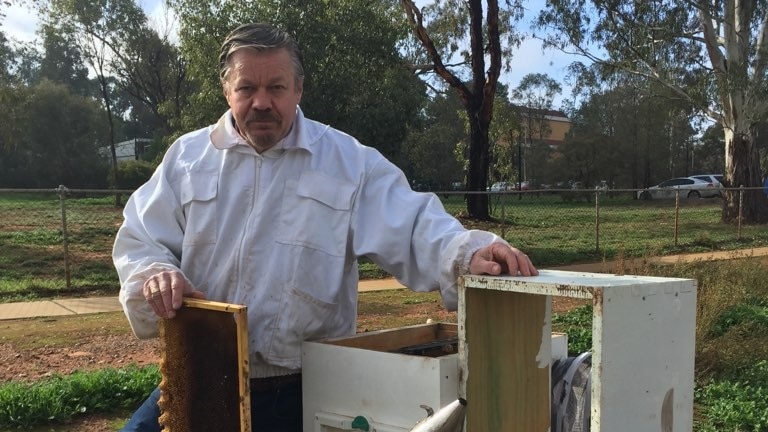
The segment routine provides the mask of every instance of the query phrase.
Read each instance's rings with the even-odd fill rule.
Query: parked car
[[[610,188],[608,181],[604,180],[600,180],[595,187],[595,190],[602,191],[608,191]]]
[[[690,176],[713,184],[719,191],[719,195],[722,196],[722,190],[724,187],[723,182],[724,184],[724,176],[721,174],[704,174],[700,175],[696,175]]]
[[[507,182],[497,182],[492,184],[492,185],[489,189],[490,192],[500,192],[509,190],[509,186]]]
[[[524,190],[522,191],[529,190],[531,187],[531,183],[528,181],[523,181],[519,183],[517,182],[512,183],[511,188],[515,190]]]
[[[714,184],[718,187],[722,188],[724,181],[724,176],[721,174],[703,174],[699,175],[689,176],[695,178]]]
[[[679,190],[681,198],[704,198],[720,196],[720,189],[715,184],[693,177],[681,177],[667,180],[655,186],[637,192],[638,199],[653,199],[674,198]]]

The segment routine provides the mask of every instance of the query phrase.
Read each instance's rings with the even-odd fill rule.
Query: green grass
[[[540,267],[623,257],[636,257],[719,250],[730,250],[768,245],[768,231],[764,225],[742,226],[741,231],[735,226],[721,223],[721,199],[682,200],[676,222],[674,200],[638,201],[625,196],[601,199],[598,220],[594,201],[563,201],[558,195],[526,196],[521,200],[515,195],[505,195],[492,198],[494,222],[485,224],[470,223],[473,228],[486,229],[503,234],[506,240],[525,251]],[[451,195],[443,201],[449,213],[459,216],[466,213],[463,195]]]
[[[111,261],[111,249],[115,234],[122,220],[121,210],[114,207],[114,198],[110,196],[83,198],[70,198],[66,200],[68,256],[64,254],[63,241],[65,235],[61,220],[61,204],[58,195],[29,193],[17,194],[5,193],[0,195],[0,302],[26,301],[63,296],[114,295],[118,292],[118,278]],[[67,267],[69,271],[69,283],[67,283]]]
[[[26,429],[43,424],[66,422],[76,416],[88,413],[105,413],[137,406],[159,383],[160,375],[157,367],[151,366],[140,368],[133,366],[122,369],[108,368],[90,372],[79,372],[65,376],[56,375],[37,382],[27,383],[11,382],[0,386],[0,428],[9,429]]]
[[[611,198],[601,197],[598,225],[594,199],[565,201],[558,195],[527,195],[521,199],[512,195],[500,195],[492,197],[493,221],[481,222],[460,218],[466,211],[463,194],[440,195],[447,210],[458,217],[467,228],[485,229],[501,235],[513,245],[525,251],[539,268],[567,264],[659,255],[768,246],[768,229],[764,226],[743,226],[740,233],[737,227],[720,223],[720,199],[686,200],[681,202],[676,238],[674,200],[645,202],[633,200],[624,195]],[[111,248],[122,218],[121,210],[114,207],[113,195],[66,199],[68,258],[64,255],[60,200],[56,194],[4,193],[0,195],[0,302],[7,302],[76,295],[115,295],[118,291],[118,279],[111,262]],[[390,275],[363,258],[359,264],[361,279],[383,278]],[[65,270],[68,265],[70,272],[68,285]]]
[[[565,333],[568,341],[568,352],[569,356],[575,356],[583,352],[591,350],[592,344],[592,318],[593,314],[591,305],[584,305],[563,314],[554,314],[552,320],[552,328],[554,332]]]

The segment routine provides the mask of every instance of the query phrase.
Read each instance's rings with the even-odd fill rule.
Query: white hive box
[[[375,432],[395,432],[410,431],[414,425],[427,416],[424,406],[436,411],[458,399],[458,352],[454,342],[453,351],[436,353],[447,339],[459,340],[457,324],[434,323],[359,334],[351,337],[303,343],[303,419],[305,432],[333,432],[357,430],[352,427],[354,420],[362,417]],[[552,334],[552,359],[567,357],[567,337],[563,334]],[[418,353],[403,348],[434,345],[438,347]],[[410,351],[404,353],[394,351]]]
[[[407,431],[428,414],[421,404],[435,410],[457,399],[458,383],[458,350],[438,357],[433,357],[392,352],[407,347],[457,337],[457,325],[436,323],[361,334],[351,337],[303,343],[302,375],[304,424],[304,432],[332,432],[353,430],[351,424],[358,417],[365,418],[373,430],[380,432]]]
[[[554,271],[541,271],[538,277],[463,276],[459,287],[460,395],[468,401],[465,428],[468,432],[487,431],[524,432],[549,430],[550,375],[542,356],[548,342],[551,323],[551,296],[558,296],[590,299],[593,306],[593,337],[591,419],[591,432],[687,432],[692,431],[696,297],[696,282],[688,279],[630,276]]]

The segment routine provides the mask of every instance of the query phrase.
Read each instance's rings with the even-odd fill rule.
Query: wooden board
[[[463,290],[460,294],[460,323],[463,338],[460,342],[460,363],[462,379],[460,393],[468,402],[466,414],[466,431],[497,431],[518,432],[545,431],[549,429],[550,415],[549,407],[550,400],[549,391],[551,352],[550,302],[547,296],[486,290]]]
[[[250,432],[250,406],[248,340],[246,306],[186,298],[173,319],[161,320],[160,327],[162,349],[161,370],[162,377],[160,406],[162,413],[160,420],[165,432]]]
[[[403,327],[395,329],[390,329],[367,333],[363,333],[352,336],[324,340],[323,343],[342,346],[386,352],[395,351],[404,347],[445,339],[454,338],[458,336],[457,326],[455,324],[441,323],[436,323],[432,324],[423,324]]]

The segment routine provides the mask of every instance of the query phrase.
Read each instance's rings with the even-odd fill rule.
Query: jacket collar
[[[313,127],[310,121],[305,118],[301,109],[297,106],[297,112],[291,129],[288,135],[277,143],[277,144],[263,155],[267,156],[271,153],[282,153],[289,150],[296,149],[304,149],[312,153],[312,148],[314,143],[322,132]],[[234,125],[234,121],[231,110],[227,110],[219,119],[217,123],[213,125],[209,136],[214,147],[220,150],[232,149],[245,150],[245,148],[253,150],[250,146],[237,131]]]

